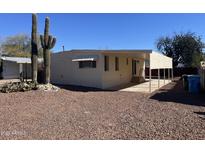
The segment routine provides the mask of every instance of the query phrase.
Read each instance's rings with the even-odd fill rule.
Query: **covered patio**
[[[161,54],[156,52],[151,52],[153,53],[150,53],[147,61],[145,61],[145,65],[146,69],[143,69],[143,74],[141,71],[141,75],[144,77],[144,81],[143,81],[139,83],[134,83],[132,82],[125,85],[120,85],[122,86],[117,87],[119,91],[137,92],[141,92],[150,93],[155,91],[160,88],[169,83],[173,80],[173,73],[172,58],[170,58]],[[147,74],[146,72],[145,70],[147,70]]]
[[[135,84],[131,83],[125,87],[120,89],[119,91],[135,92],[139,92],[148,93],[153,92],[157,90],[167,84],[171,82],[171,80],[165,79],[166,80],[162,79],[158,80],[159,79],[153,79],[150,81],[148,80],[150,79],[146,79],[146,81],[142,83],[138,84]],[[150,82],[151,82],[151,88],[147,88],[150,86]]]

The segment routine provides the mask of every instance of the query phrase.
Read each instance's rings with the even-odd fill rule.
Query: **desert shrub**
[[[11,83],[7,83],[1,86],[0,87],[0,92],[6,93],[15,92],[22,92],[32,90],[37,90],[38,88],[37,89],[37,84],[32,82],[9,82]]]

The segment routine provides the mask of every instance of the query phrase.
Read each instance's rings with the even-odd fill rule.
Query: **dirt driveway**
[[[205,94],[197,94],[191,95],[183,91],[182,92],[181,82],[177,81],[169,84],[158,91],[151,94],[136,93],[130,92],[108,91],[100,91],[92,89],[87,89],[76,87],[65,87],[57,92],[49,92],[35,91],[14,93],[6,94],[0,93],[0,139],[205,139]]]

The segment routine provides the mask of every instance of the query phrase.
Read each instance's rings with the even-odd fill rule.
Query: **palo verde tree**
[[[49,18],[47,17],[46,16],[45,23],[44,35],[40,35],[41,45],[43,49],[44,65],[44,84],[46,84],[50,83],[50,67],[51,63],[50,56],[50,49],[51,49],[55,46],[56,40],[56,38],[51,35],[49,35]]]
[[[16,34],[18,35],[9,36],[5,38],[2,39],[1,45],[2,51],[2,55],[5,55],[13,57],[13,56],[20,57],[30,57],[31,46],[31,42],[30,37],[26,34]]]
[[[167,36],[159,38],[157,41],[157,49],[161,51],[161,52],[169,57],[173,58],[173,64],[175,68],[179,63],[184,64],[185,67],[198,67],[199,65],[201,60],[203,60],[203,50],[205,46],[204,45],[200,36],[199,36],[194,33],[188,32],[184,33],[175,34],[175,35],[171,37]]]
[[[15,34],[17,35],[12,35],[5,38],[2,38],[2,40],[0,40],[0,46],[2,54],[2,55],[6,56],[15,57],[31,57],[31,37],[29,35],[25,34]],[[38,50],[38,56],[41,57],[43,56],[43,52],[41,46],[39,35],[37,37],[37,46],[39,47]]]

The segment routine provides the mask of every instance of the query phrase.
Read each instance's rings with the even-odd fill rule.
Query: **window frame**
[[[116,56],[115,59],[115,71],[119,71],[119,57]]]
[[[84,69],[89,68],[93,69],[97,67],[97,62],[95,61],[79,61],[78,64],[79,69]],[[84,63],[84,67],[83,65]],[[87,63],[89,64],[86,64]]]
[[[105,55],[104,58],[104,70],[105,72],[109,71],[109,56]]]
[[[126,58],[126,65],[129,65],[129,58]]]

